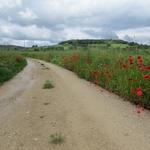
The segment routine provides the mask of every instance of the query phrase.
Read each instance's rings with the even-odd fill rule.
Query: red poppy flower
[[[132,93],[136,93],[136,89],[132,89],[131,91]]]
[[[145,78],[143,79],[149,79],[150,78],[150,74],[146,74],[142,76]]]
[[[146,70],[150,70],[150,65],[148,66],[143,66],[143,69]]]
[[[97,80],[93,81],[94,84],[99,85],[99,81]]]
[[[143,58],[140,56],[141,55],[137,56],[137,60],[141,60]]]
[[[130,63],[131,65],[135,63],[132,61],[134,60],[130,61]]]
[[[128,59],[129,61],[132,60],[132,56],[128,56]]]
[[[128,68],[128,66],[129,65],[125,64],[121,67],[126,68]]]
[[[143,90],[139,87],[140,88],[136,88],[136,91],[140,91]]]
[[[97,70],[95,70],[91,72],[91,75],[96,78],[98,77],[99,73],[99,71]]]
[[[138,96],[142,96],[142,90],[139,86],[138,88],[134,89],[131,90],[132,93],[136,93]]]
[[[133,78],[132,77],[128,77],[128,80],[133,80]]]
[[[139,54],[139,56],[137,56],[137,61],[140,63],[142,63],[142,58]]]
[[[128,56],[128,61],[131,63],[129,64],[134,64],[132,57],[133,56]]]
[[[136,93],[138,96],[142,96],[142,91],[138,90],[140,91],[136,91],[138,92]]]
[[[144,64],[141,63],[137,65],[140,69],[143,69],[144,65]]]

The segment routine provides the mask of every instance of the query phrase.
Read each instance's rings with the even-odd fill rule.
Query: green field
[[[23,69],[26,65],[27,63],[25,59],[19,54],[15,52],[1,51],[0,52],[0,84],[1,84],[6,81],[10,79]]]

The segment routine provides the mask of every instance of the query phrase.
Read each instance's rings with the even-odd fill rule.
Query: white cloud
[[[23,19],[34,20],[32,19],[37,19],[38,17],[37,16],[31,9],[27,8],[26,7],[25,11],[20,11],[19,14]]]
[[[118,31],[117,34],[118,34],[120,38],[125,39],[123,38],[127,36],[125,35],[127,35],[135,41],[138,42],[149,43],[150,41],[150,27],[143,27],[139,28],[134,28]]]
[[[19,6],[21,6],[22,2],[22,0],[0,0],[0,9],[3,8],[11,8]]]
[[[131,29],[133,28],[129,29],[123,30],[117,32],[120,37],[122,37],[126,34],[130,36],[138,36],[136,37],[141,36],[145,36],[150,37],[150,27],[143,27],[141,28],[135,28]]]
[[[132,16],[136,16],[137,18],[142,17],[147,18],[145,17],[150,17],[150,11],[149,7],[150,5],[150,1],[148,0],[138,0],[133,3],[134,7],[135,8],[137,9],[131,9],[130,11]]]
[[[19,37],[21,40],[22,38],[27,39],[31,39],[31,40],[35,39],[39,39],[44,40],[50,39],[52,31],[43,27],[44,28],[40,28],[35,25],[26,26],[22,26],[15,24],[14,24],[7,22],[2,22],[4,23],[0,24],[0,36],[3,37],[9,37],[13,39],[18,39],[19,41]]]
[[[63,35],[65,35],[64,39],[66,40],[73,39],[77,39],[75,38],[82,39],[93,38],[93,37],[87,34],[79,28],[65,28],[62,32]]]

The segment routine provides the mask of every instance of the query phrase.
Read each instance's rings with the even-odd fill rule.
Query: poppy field
[[[101,87],[122,97],[126,100],[128,100],[136,104],[144,107],[150,110],[150,62],[149,55],[145,54],[138,53],[126,51],[125,52],[121,51],[102,51],[104,50],[96,51],[64,51],[60,52],[56,51],[46,52],[29,52],[24,54],[27,56],[44,60],[54,63],[74,72],[81,78],[83,78]]]
[[[131,57],[133,56],[128,56],[128,58],[119,58],[115,60],[111,59],[106,61],[105,59],[99,58],[98,57],[91,59],[86,55],[82,56],[78,54],[71,54],[73,55],[63,57],[61,60],[62,65],[66,68],[77,73],[80,77],[84,78],[89,81],[106,89],[111,92],[113,92],[135,103],[149,108],[150,104],[150,92],[149,94],[150,88],[150,76],[149,72],[150,70],[150,66],[143,63],[143,59],[140,55],[135,58]]]

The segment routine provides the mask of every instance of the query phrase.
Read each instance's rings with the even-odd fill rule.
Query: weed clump
[[[43,89],[49,89],[54,88],[54,86],[52,82],[53,81],[47,80],[46,80],[44,84]]]
[[[51,134],[49,137],[50,142],[49,140],[49,142],[55,144],[60,144],[64,142],[64,136],[60,133],[54,133],[56,134]]]

